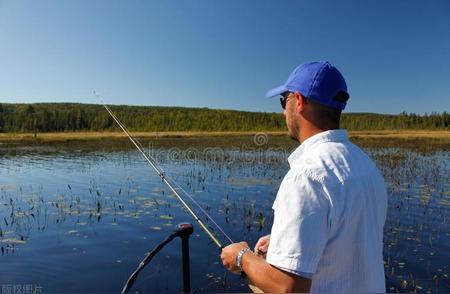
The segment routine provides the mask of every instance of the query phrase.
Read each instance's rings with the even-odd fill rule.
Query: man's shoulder
[[[306,177],[312,180],[325,184],[335,185],[342,184],[349,178],[358,174],[362,168],[366,169],[375,166],[372,161],[362,149],[348,141],[346,142],[327,142],[319,144],[308,150],[291,168],[291,178]]]

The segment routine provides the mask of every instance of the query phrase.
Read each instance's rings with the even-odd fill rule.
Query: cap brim
[[[270,98],[275,96],[280,95],[285,92],[288,91],[285,86],[286,85],[283,85],[279,86],[270,90],[266,93],[266,97]]]

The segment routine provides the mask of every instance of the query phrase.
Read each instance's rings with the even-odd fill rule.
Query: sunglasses
[[[286,92],[282,94],[282,97],[280,97],[280,103],[283,109],[285,110],[287,101],[289,97],[292,93],[293,92]]]

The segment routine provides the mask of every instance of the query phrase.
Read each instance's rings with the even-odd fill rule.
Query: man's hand
[[[247,252],[242,257],[242,265],[244,268],[248,278],[252,283],[254,285],[266,293],[284,293],[288,292],[305,293],[310,291],[311,280],[288,272],[278,268],[268,263],[263,258],[249,252]],[[247,242],[241,242],[232,244],[222,249],[221,258],[224,265],[227,269],[236,274],[240,273],[235,260],[238,253],[241,249],[249,248]],[[255,248],[267,252],[267,248],[271,237],[268,235],[259,239]]]
[[[236,265],[236,257],[239,251],[244,248],[249,248],[248,244],[245,242],[242,242],[238,243],[234,243],[222,249],[221,256],[222,262],[225,267],[230,271],[236,274],[240,274],[240,270],[239,269]]]
[[[254,251],[256,254],[264,258],[265,259],[267,254],[268,248],[270,241],[270,234],[265,236],[264,236],[259,239],[255,246]]]

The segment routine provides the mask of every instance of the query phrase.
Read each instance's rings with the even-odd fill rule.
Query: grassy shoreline
[[[32,133],[0,133],[0,142],[34,141],[47,142],[53,142],[79,140],[121,139],[126,137],[124,133],[120,132],[54,132],[50,133],[37,133],[36,139]],[[437,139],[446,141],[450,141],[450,132],[446,131],[412,130],[385,130],[381,131],[349,131],[350,138],[385,139]],[[203,137],[234,136],[251,136],[259,133],[263,133],[269,136],[284,136],[287,132],[259,132],[253,131],[251,132],[133,132],[134,137],[147,138],[165,138],[188,137]]]

